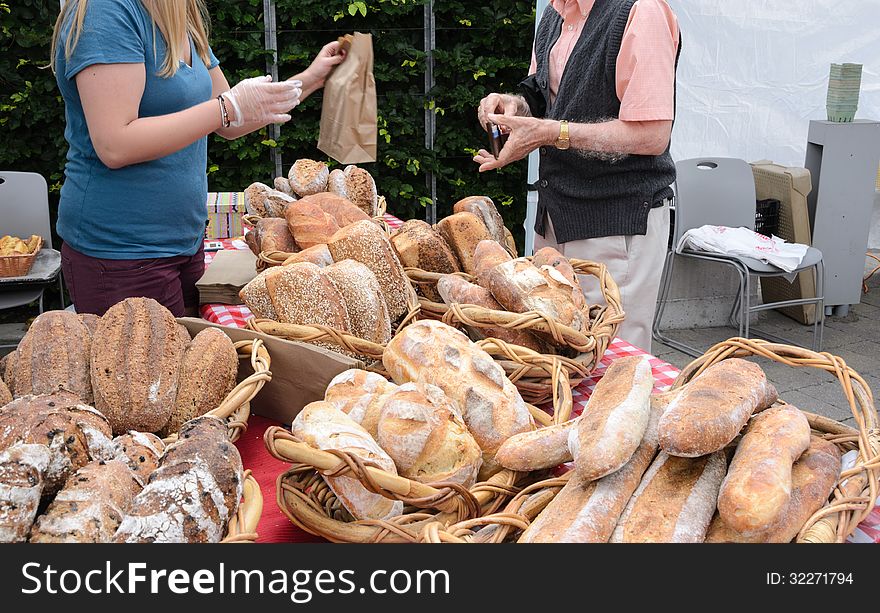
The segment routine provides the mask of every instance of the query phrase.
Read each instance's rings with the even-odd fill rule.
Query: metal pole
[[[429,0],[424,7],[424,48],[426,56],[426,63],[424,87],[425,99],[425,113],[424,117],[425,131],[425,148],[432,153],[435,148],[436,126],[436,112],[432,105],[428,103],[432,100],[431,91],[435,85],[434,72],[434,51],[436,47],[436,35],[434,15],[434,0]],[[433,171],[429,169],[426,175],[426,185],[430,193],[431,203],[426,209],[425,217],[426,222],[433,225],[437,222],[437,190],[436,177]]]
[[[278,74],[277,33],[275,0],[263,0],[264,28],[265,49],[272,52],[271,58],[267,57],[266,66],[267,73],[272,76],[273,81],[278,81]],[[277,147],[272,147],[270,151],[270,158],[274,165],[274,176],[283,176],[281,153]],[[268,137],[277,143],[280,138],[280,125],[271,123],[268,127]]]
[[[525,255],[532,255],[534,248],[534,240],[535,234],[534,229],[537,210],[538,195],[536,191],[527,191],[527,206],[526,217],[524,222],[525,234]],[[539,166],[540,160],[538,152],[536,151],[530,154],[528,158],[528,184],[532,185],[537,183],[539,176]],[[550,0],[536,0],[536,22],[535,26],[536,30],[541,17]]]

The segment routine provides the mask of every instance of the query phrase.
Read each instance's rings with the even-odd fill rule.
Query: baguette
[[[552,468],[566,462],[570,462],[573,458],[568,446],[569,434],[576,429],[580,417],[561,424],[552,425],[529,432],[520,433],[506,440],[499,448],[495,458],[496,462],[505,468],[517,471],[528,472]]]
[[[705,542],[744,542],[787,543],[794,539],[811,516],[826,504],[838,481],[841,470],[841,458],[839,448],[830,442],[815,436],[811,438],[811,446],[792,467],[792,491],[789,503],[777,522],[768,531],[749,537],[732,530],[717,513],[709,529]]]
[[[779,522],[791,498],[792,478],[792,466],[810,445],[810,427],[806,416],[796,408],[787,405],[769,409],[752,419],[737,449],[719,494],[718,503],[719,514],[726,524],[736,531],[747,536],[766,531],[773,525]]]
[[[702,543],[717,503],[719,489],[727,468],[725,452],[719,451],[711,455],[693,459],[673,457],[662,451],[645,474],[623,513],[613,535],[610,542],[625,543]]]
[[[45,483],[45,476],[51,461],[51,454],[49,448],[40,444],[19,444],[0,452],[0,543],[13,543],[26,541],[38,511]]]
[[[577,427],[569,431],[569,449],[576,465],[575,471],[584,481],[592,481],[617,471],[625,465],[639,446],[645,434],[651,412],[650,399],[654,381],[648,356],[618,358],[611,363],[591,394]]]
[[[377,437],[379,416],[385,399],[388,395],[396,390],[397,386],[376,373],[350,368],[332,379],[325,393],[325,401],[346,414],[365,429],[373,438]]]
[[[683,457],[698,457],[719,451],[731,443],[755,411],[764,409],[772,405],[777,399],[776,390],[758,365],[739,358],[731,358],[711,366],[693,380],[679,390],[660,422],[660,444],[662,449],[671,455]]]
[[[481,219],[472,213],[466,212],[460,212],[445,218],[438,223],[436,228],[455,254],[464,272],[474,274],[474,251],[481,240],[492,240],[492,236]]]
[[[366,430],[345,414],[326,402],[315,402],[304,407],[294,420],[291,427],[292,433],[303,441],[317,449],[343,451],[357,456],[389,473],[397,474],[394,462]],[[355,478],[350,476],[324,477],[328,485],[348,512],[357,520],[372,519],[387,519],[402,514],[403,502],[391,500],[368,490]]]

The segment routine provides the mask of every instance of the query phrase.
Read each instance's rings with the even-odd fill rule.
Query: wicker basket
[[[581,332],[563,325],[540,312],[515,313],[487,309],[479,306],[458,304],[449,305],[437,303],[420,298],[422,317],[437,319],[454,326],[475,328],[498,327],[536,332],[551,336],[560,350],[560,355],[538,353],[525,348],[505,344],[505,353],[497,350],[501,345],[494,342],[483,346],[503,367],[526,400],[535,404],[547,403],[552,397],[552,382],[545,376],[548,371],[540,366],[543,362],[561,361],[567,373],[569,385],[576,388],[596,367],[610,344],[616,336],[619,326],[625,318],[618,288],[604,264],[574,259],[569,261],[577,274],[596,277],[605,305],[591,307],[588,330]],[[410,268],[406,271],[416,288],[435,287],[441,275]],[[516,352],[521,359],[513,361],[507,350]],[[522,360],[530,364],[532,368],[522,368]],[[474,280],[468,275],[460,273],[466,280]]]
[[[258,537],[256,529],[262,513],[263,505],[263,497],[258,483],[249,470],[244,474],[243,495],[236,515],[227,527],[227,534],[221,543],[253,543]]]
[[[42,247],[43,241],[42,237],[38,237],[37,245],[33,253],[16,255],[0,256],[0,278],[9,278],[26,276],[30,270],[37,255]]]
[[[226,421],[228,436],[231,442],[237,441],[242,433],[247,429],[247,421],[250,415],[250,402],[272,377],[270,369],[270,356],[263,343],[259,338],[252,341],[241,341],[234,344],[240,359],[249,359],[254,372],[238,384],[227,396],[219,406],[208,413]],[[173,434],[163,440],[167,445],[177,440],[177,434]]]
[[[514,540],[551,501],[567,481],[569,475],[555,476],[547,472],[521,473],[505,470],[466,491],[451,484],[424,485],[386,472],[346,453],[318,451],[297,440],[290,432],[278,427],[267,430],[264,441],[272,455],[293,465],[277,479],[277,504],[293,523],[311,533],[335,542],[478,542],[499,543]],[[840,474],[840,482],[826,505],[807,521],[797,538],[798,542],[827,543],[844,542],[873,508],[877,500],[880,471],[880,432],[873,397],[865,381],[838,357],[786,345],[733,338],[717,345],[684,369],[672,387],[678,388],[709,366],[729,357],[760,356],[795,367],[810,367],[836,374],[859,428],[851,428],[821,416],[806,413],[814,433],[838,445],[842,451],[860,450],[855,467]],[[357,478],[370,490],[405,503],[405,514],[387,521],[354,521],[323,481],[321,474],[337,476],[348,473]],[[551,421],[558,422],[571,413],[571,394],[557,398],[557,405],[563,412]]]

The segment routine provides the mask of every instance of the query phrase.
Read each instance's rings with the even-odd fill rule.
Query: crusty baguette
[[[356,369],[349,369],[333,378],[327,388],[324,400],[346,414],[363,427],[373,438],[377,436],[380,412],[386,397],[397,389],[397,385],[388,381],[382,376],[372,372]]]
[[[830,442],[815,436],[811,438],[811,446],[792,467],[792,491],[790,500],[778,522],[767,531],[750,537],[745,536],[731,529],[718,514],[713,518],[705,542],[748,542],[789,543],[796,537],[806,522],[812,515],[826,504],[838,481],[841,470],[841,458],[839,448]]]
[[[738,434],[754,412],[771,406],[777,399],[776,390],[758,365],[739,358],[730,358],[707,368],[704,372],[680,389],[660,421],[660,444],[662,449],[671,455],[686,457],[697,457],[710,454],[727,446]]]
[[[459,405],[465,422],[483,451],[483,465],[480,475],[481,480],[490,476],[502,468],[495,462],[495,454],[502,443],[513,435],[534,429],[534,422],[519,392],[506,376],[503,369],[484,351],[459,331],[441,322],[430,320],[422,320],[405,327],[388,345],[383,356],[383,365],[396,383],[414,382],[434,384]]]
[[[572,456],[568,446],[568,441],[570,433],[577,428],[579,417],[561,424],[544,427],[533,431],[521,433],[511,437],[500,446],[495,457],[496,461],[505,468],[513,470],[527,472],[551,468],[572,460]]]
[[[747,536],[767,530],[779,521],[791,498],[793,464],[810,447],[810,427],[806,416],[799,410],[789,405],[785,405],[766,410],[752,419],[737,449],[719,495],[718,510],[723,520],[734,530]]]
[[[45,478],[51,459],[51,452],[47,446],[40,444],[18,444],[0,452],[0,543],[13,543],[26,541],[38,511],[45,483]]]
[[[569,435],[569,448],[576,465],[575,470],[584,481],[592,481],[617,471],[627,463],[644,438],[651,411],[650,398],[654,383],[649,358],[645,356],[631,356],[617,359],[609,366],[592,393],[577,426]]]
[[[318,449],[344,451],[357,456],[392,474],[397,474],[394,462],[366,430],[344,413],[328,402],[315,402],[304,407],[294,420],[291,427],[292,433],[301,440]],[[400,501],[394,501],[369,491],[355,478],[350,476],[324,477],[328,484],[346,509],[355,519],[387,519],[402,514],[403,506]]]
[[[703,542],[717,502],[719,488],[726,473],[727,465],[725,451],[719,451],[711,455],[698,458],[679,458],[661,452],[643,477],[641,482],[626,507],[611,538],[611,542],[646,543],[698,543]]]
[[[608,542],[631,496],[639,484],[644,473],[648,469],[658,450],[657,426],[660,415],[669,399],[667,395],[651,395],[651,416],[644,438],[628,463],[621,470],[595,481],[585,481],[574,472],[567,483],[520,537],[519,543],[581,543],[590,542],[595,543]]]
[[[472,275],[475,269],[473,256],[478,243],[483,240],[491,240],[492,236],[481,219],[472,213],[466,212],[461,212],[442,219],[435,227],[452,249],[464,272]]]

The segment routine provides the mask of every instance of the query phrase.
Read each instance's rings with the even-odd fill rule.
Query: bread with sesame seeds
[[[270,267],[259,274],[240,290],[239,296],[242,301],[257,318],[269,319],[278,321],[278,317],[270,295],[267,284],[267,279],[280,274],[284,268],[281,267]]]
[[[391,338],[392,330],[386,302],[376,277],[368,267],[354,260],[347,259],[335,263],[323,270],[342,296],[349,319],[351,333],[355,336],[382,345],[386,345]]]
[[[375,217],[378,213],[378,195],[375,181],[368,171],[355,165],[347,165],[344,170],[336,169],[330,173],[328,183],[328,191],[348,199],[370,217]]]
[[[309,262],[323,268],[327,267],[333,264],[333,259],[326,244],[319,244],[289,256],[283,263],[284,266],[301,262]]]
[[[349,316],[346,308],[344,298],[321,268],[308,262],[302,262],[278,268],[278,274],[268,277],[266,282],[269,295],[279,322],[303,325],[321,325],[345,332],[351,331]]]
[[[2,379],[0,379],[0,407],[1,407],[12,401],[13,397],[8,387]]]

